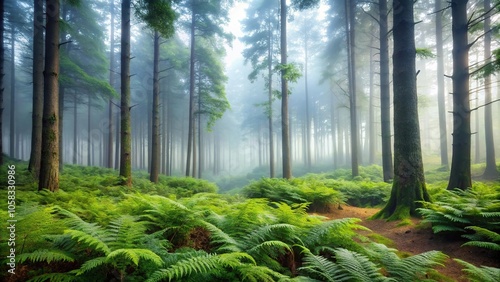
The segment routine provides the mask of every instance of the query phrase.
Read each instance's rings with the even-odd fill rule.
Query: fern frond
[[[294,235],[299,232],[297,227],[293,225],[284,223],[280,223],[278,224],[264,225],[254,230],[246,235],[243,241],[256,243],[263,242],[269,240],[279,239],[281,241],[286,241],[292,243],[296,242],[297,237]]]
[[[369,229],[356,223],[361,222],[361,219],[357,218],[344,218],[342,219],[338,219],[325,222],[314,227],[310,229],[304,240],[304,244],[307,246],[314,246],[318,244],[325,236],[331,233],[335,233],[339,234],[352,232],[352,230],[365,230],[369,231]]]
[[[500,268],[490,267],[485,266],[477,267],[465,261],[458,259],[453,259],[457,262],[465,267],[462,271],[466,273],[468,279],[472,282],[498,282],[500,275]]]
[[[138,217],[127,215],[122,215],[116,219],[112,220],[105,230],[109,233],[109,247],[113,249],[121,249],[134,248],[138,242],[142,239],[145,233],[146,229],[145,223],[138,221]]]
[[[82,242],[96,250],[101,251],[105,254],[109,254],[110,250],[106,243],[90,234],[77,230],[65,230],[64,233],[68,235],[72,238],[77,240],[78,242]]]
[[[496,251],[500,251],[500,244],[492,242],[476,241],[470,241],[460,245],[463,246],[470,246],[483,248],[492,250]]]
[[[246,265],[239,266],[236,270],[239,274],[241,281],[258,282],[268,282],[283,281],[287,281],[288,277],[278,272],[274,271],[269,268],[264,266],[250,265]]]
[[[83,274],[94,269],[103,265],[107,264],[107,258],[105,257],[100,257],[96,258],[85,261],[77,271],[76,274],[78,276]]]
[[[303,266],[297,269],[301,272],[306,273],[310,276],[316,277],[322,281],[336,281],[335,274],[338,270],[337,265],[331,261],[330,261],[324,257],[317,255],[312,254],[308,249],[302,252],[305,255],[303,259]]]
[[[69,274],[63,273],[49,273],[45,274],[39,275],[27,281],[28,282],[43,282],[47,281],[54,282],[71,282],[80,281],[80,280],[75,278],[75,276]]]
[[[455,232],[463,232],[463,229],[461,228],[449,225],[433,225],[432,228],[433,232],[436,233],[448,231]]]
[[[58,250],[54,250],[42,249],[40,250],[36,250],[31,253],[26,253],[18,255],[17,258],[18,263],[22,263],[28,260],[32,262],[45,262],[50,263],[56,261],[73,262],[75,259],[72,254],[64,251]]]
[[[103,231],[101,226],[95,223],[89,223],[85,221],[77,215],[69,211],[59,207],[54,207],[55,213],[64,217],[66,225],[72,229],[79,230],[90,235],[94,237],[99,237]]]
[[[335,257],[338,265],[338,269],[335,273],[336,281],[342,281],[346,280],[351,281],[364,281],[368,282],[377,281],[392,281],[384,276],[379,272],[380,269],[364,255],[341,248],[340,248],[335,251]]]
[[[154,263],[158,266],[162,265],[163,263],[162,259],[156,254],[150,250],[146,249],[119,249],[113,251],[107,255],[107,260],[112,261],[118,257],[123,257],[130,261],[137,266],[139,263],[140,259],[148,260]]]
[[[271,257],[275,258],[280,254],[284,254],[283,250],[289,250],[287,251],[292,252],[291,248],[288,244],[278,240],[269,240],[271,241],[266,241],[259,244],[247,250],[248,253],[254,255],[254,257],[261,257],[263,253]]]
[[[478,235],[486,238],[492,241],[493,242],[500,242],[500,234],[485,228],[480,227],[476,226],[467,226],[469,227],[465,227],[465,229],[472,230],[476,232],[476,235]],[[466,237],[464,234],[463,237]]]
[[[210,236],[212,239],[212,244],[220,245],[221,246],[217,248],[218,251],[223,252],[239,252],[241,251],[236,240],[216,226],[208,222],[204,221],[202,221],[202,223],[206,229],[210,231]]]

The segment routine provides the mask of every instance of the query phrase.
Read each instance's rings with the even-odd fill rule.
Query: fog
[[[274,69],[279,62],[279,13],[273,14],[269,21],[271,40],[273,79],[268,81],[268,68],[259,65],[267,54],[257,56],[253,65],[250,50],[263,46],[248,41],[251,36],[249,20],[257,13],[254,9],[260,5],[259,1],[242,1],[231,8],[223,29],[233,35],[232,39],[215,36],[199,40],[200,54],[197,58],[195,128],[192,176],[210,179],[247,175],[256,178],[270,176],[269,115],[271,111],[275,176],[281,176],[282,155],[280,94],[273,92],[273,102],[269,106],[269,82],[275,92],[281,89],[280,71]],[[294,176],[351,167],[351,154],[347,47],[342,1],[330,1],[303,12],[291,7],[288,19],[288,62],[294,65],[301,75],[295,82],[290,82],[289,108],[292,172]],[[88,1],[80,8],[93,13],[78,15],[78,9],[63,3],[67,25],[63,30],[67,43],[59,48],[81,71],[62,61],[60,87],[64,88],[62,120],[62,163],[69,164],[118,167],[119,130],[120,54],[120,4],[115,3],[114,36],[115,45],[111,48],[111,22],[109,1]],[[15,159],[29,160],[31,148],[32,108],[32,47],[33,11],[32,2],[7,0],[4,37],[5,55],[4,60],[2,132],[3,153]],[[189,107],[189,30],[186,26],[188,17],[180,7],[175,36],[163,38],[160,53],[160,172],[169,175],[185,175],[187,147]],[[355,64],[356,89],[359,160],[360,165],[382,165],[380,85],[380,47],[378,31],[378,6],[369,4],[358,4],[356,13]],[[434,5],[419,0],[415,7],[415,38],[417,49],[426,51],[417,56],[417,85],[421,140],[424,168],[442,166],[440,146],[441,137],[438,106],[436,36]],[[153,32],[140,19],[132,17],[131,64],[132,169],[146,171],[150,168],[153,88]],[[491,106],[496,153],[500,152],[500,101],[486,105],[485,88],[491,87],[493,100],[500,99],[498,74],[491,75],[491,84],[485,85],[484,77],[472,74],[470,82],[472,149],[472,163],[486,162],[485,123],[485,109]],[[445,10],[443,18],[443,40],[447,153],[451,161],[453,122],[451,15]],[[470,39],[479,38],[469,51],[470,72],[480,70],[484,64],[484,46],[481,30],[471,30]],[[114,97],[104,91],[101,84],[109,82],[113,75]],[[497,36],[492,42],[492,51],[500,47]],[[389,55],[392,56],[393,37],[389,35]],[[223,110],[220,105],[227,99],[231,108]],[[470,1],[472,10],[483,1]],[[491,24],[498,25],[498,15],[493,15]],[[110,51],[114,51],[114,64],[110,64]],[[256,68],[260,69],[252,79],[248,78]],[[219,73],[215,64],[220,64],[223,72]],[[107,156],[108,150],[112,150],[112,161]],[[110,133],[110,107],[113,125]],[[392,65],[391,61],[391,90],[392,94]],[[108,145],[110,134],[112,147]],[[276,13],[277,8],[268,8]]]

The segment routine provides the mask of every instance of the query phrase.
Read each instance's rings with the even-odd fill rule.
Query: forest
[[[5,0],[0,2],[0,213],[0,280],[7,281],[444,281],[500,282],[500,164],[495,157],[500,148],[500,0],[370,0]]]

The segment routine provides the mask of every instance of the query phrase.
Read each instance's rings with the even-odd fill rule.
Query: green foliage
[[[466,267],[462,271],[466,273],[467,278],[472,282],[494,282],[498,281],[498,277],[500,277],[500,268],[489,267],[485,266],[477,267],[465,261],[458,259],[453,259],[457,262]]]
[[[445,231],[449,231],[461,233],[466,233],[465,227],[470,226],[476,226],[492,230],[498,230],[500,223],[500,194],[498,188],[490,186],[476,185],[470,189],[450,191],[443,191],[439,196],[438,201],[432,203],[424,202],[423,207],[418,210],[424,218],[423,222],[427,222],[432,224],[433,231],[436,233]]]
[[[471,230],[477,232],[474,234],[466,234],[461,236],[470,240],[469,242],[463,244],[462,246],[472,246],[490,249],[496,251],[500,251],[500,234],[490,230],[476,226],[469,226],[464,229]]]
[[[273,202],[283,202],[288,204],[301,203],[309,203],[309,211],[329,211],[335,205],[343,203],[343,197],[341,193],[327,187],[324,183],[310,179],[292,179],[294,180],[262,178],[260,181],[253,182],[243,189],[243,193],[246,197],[253,198],[266,198]]]
[[[163,37],[168,38],[174,34],[174,22],[177,16],[171,5],[173,1],[169,0],[164,0],[160,1],[156,0],[141,0],[134,3],[135,7],[135,12],[137,16],[153,29],[159,32]]]
[[[302,75],[299,69],[296,64],[292,63],[288,63],[290,64],[279,64],[275,66],[275,71],[278,72],[282,73],[284,79],[290,82],[296,82]]]
[[[418,57],[422,59],[429,59],[437,57],[435,56],[437,55],[433,54],[431,50],[427,48],[417,48],[416,51],[417,58]]]

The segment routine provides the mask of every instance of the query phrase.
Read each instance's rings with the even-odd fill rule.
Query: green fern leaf
[[[500,251],[500,244],[495,243],[493,242],[475,241],[470,241],[463,244],[461,245],[464,246],[470,246],[483,248],[492,250],[496,251]]]
[[[379,272],[379,268],[365,256],[355,252],[340,248],[335,251],[335,257],[339,268],[335,273],[335,281],[341,281],[345,280],[348,281],[364,281],[368,282],[377,281],[390,281]]]
[[[34,262],[45,262],[50,263],[54,261],[59,261],[72,262],[75,260],[72,254],[64,251],[58,250],[53,250],[44,249],[40,250],[36,250],[31,253],[27,253],[18,255],[17,258],[18,263],[22,263],[28,260]]]
[[[80,267],[76,273],[77,277],[79,275],[81,275],[107,263],[107,258],[105,257],[99,257],[97,258],[91,259],[84,262],[81,267]]]
[[[71,238],[75,239],[79,242],[82,242],[86,244],[90,247],[92,247],[96,250],[101,251],[105,254],[109,254],[110,250],[106,243],[95,237],[90,234],[83,232],[85,231],[73,230],[65,230],[64,233],[69,235]]]
[[[71,282],[80,281],[80,280],[75,278],[75,276],[69,274],[63,273],[49,273],[45,274],[39,275],[27,281],[28,282],[43,282],[47,281],[54,282]]]
[[[119,249],[113,251],[107,255],[107,260],[112,261],[118,257],[123,257],[130,261],[137,266],[139,263],[140,259],[148,260],[154,263],[158,266],[162,265],[163,263],[162,259],[152,251],[147,249]]]
[[[236,240],[216,226],[208,222],[204,221],[202,221],[202,223],[206,229],[210,231],[210,235],[212,239],[212,244],[220,245],[221,246],[217,248],[218,251],[223,252],[237,252],[241,251]]]
[[[477,267],[465,261],[458,259],[453,259],[457,262],[465,267],[462,271],[466,273],[467,278],[472,282],[498,282],[500,275],[500,268],[490,267],[485,266]]]
[[[254,255],[254,257],[261,257],[263,253],[264,254],[268,255],[268,256],[276,258],[279,254],[285,253],[281,250],[288,250],[289,252],[293,252],[289,245],[281,241],[275,240],[269,240],[271,241],[266,241],[259,244],[249,249],[247,252]]]

